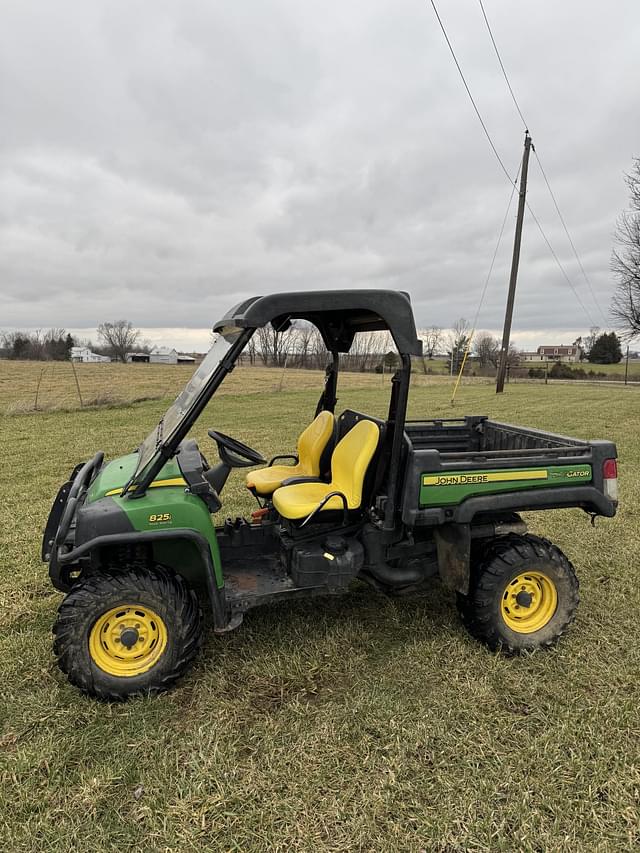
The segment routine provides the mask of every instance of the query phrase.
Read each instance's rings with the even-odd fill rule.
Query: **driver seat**
[[[335,419],[333,413],[326,411],[321,411],[314,420],[299,436],[297,444],[297,456],[277,456],[272,459],[268,467],[249,472],[246,477],[246,485],[249,490],[262,497],[269,497],[282,486],[283,481],[292,478],[320,478],[321,456],[333,438],[335,430]],[[295,460],[295,465],[272,465],[276,460],[290,458]]]
[[[331,459],[332,478],[330,483],[316,482],[295,484],[284,486],[276,491],[273,496],[273,504],[281,517],[291,520],[307,519],[316,513],[328,510],[343,510],[346,518],[348,511],[360,509],[362,502],[365,476],[380,442],[380,427],[371,420],[361,420],[353,426],[337,444]]]

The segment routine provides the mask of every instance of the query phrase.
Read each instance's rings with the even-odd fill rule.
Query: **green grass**
[[[165,406],[157,401],[110,409],[0,416],[3,480],[0,579],[0,851],[180,850],[251,851],[549,851],[636,850],[640,844],[639,582],[640,397],[636,388],[513,385],[498,399],[488,384],[462,387],[455,410],[449,408],[450,385],[417,383],[410,406],[413,417],[476,413],[582,436],[616,439],[621,459],[621,512],[592,528],[583,512],[563,511],[528,516],[532,530],[552,538],[571,557],[580,578],[582,600],[577,622],[555,650],[515,660],[493,655],[471,639],[459,624],[452,596],[436,584],[426,597],[391,602],[362,587],[343,598],[273,606],[249,613],[239,631],[221,639],[210,635],[194,669],[171,694],[112,707],[85,698],[65,682],[52,658],[50,629],[59,600],[39,559],[41,531],[57,487],[75,464],[100,448],[114,456],[135,447]],[[318,391],[218,395],[194,431],[204,452],[215,455],[205,430],[213,424],[269,454],[293,448],[296,434],[312,416]],[[381,383],[343,391],[339,405],[384,413],[387,390]],[[226,514],[246,511],[252,507],[237,471],[224,494]]]

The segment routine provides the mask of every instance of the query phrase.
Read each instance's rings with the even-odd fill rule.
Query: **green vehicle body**
[[[177,529],[189,529],[201,534],[208,544],[215,573],[216,585],[222,589],[224,582],[221,561],[215,527],[207,507],[200,498],[190,493],[176,459],[171,459],[163,466],[143,497],[134,501],[128,500],[123,491],[135,471],[138,456],[134,453],[116,459],[104,466],[93,481],[87,493],[86,505],[112,501],[127,518],[133,530],[141,532],[153,532]],[[201,571],[199,555],[193,547],[163,539],[154,544],[154,560],[160,564],[167,565],[179,564],[183,574],[193,583]]]
[[[527,531],[520,512],[578,506],[591,515],[614,516],[618,504],[611,467],[618,453],[609,441],[586,441],[474,417],[412,421],[406,419],[412,357],[422,352],[407,294],[367,290],[281,294],[244,301],[213,327],[223,337],[231,327],[231,341],[207,374],[197,374],[138,450],[104,464],[103,453],[76,467],[53,503],[41,550],[54,586],[68,593],[83,575],[124,564],[170,567],[195,587],[206,589],[216,632],[238,626],[244,612],[262,602],[342,591],[354,577],[365,580],[380,589],[406,588],[438,572],[446,587],[468,594],[474,542]],[[393,378],[388,417],[384,421],[348,409],[336,416],[336,442],[364,417],[380,427],[380,444],[359,512],[336,520],[329,512],[305,520],[306,529],[279,517],[267,500],[259,519],[215,522],[222,505],[220,494],[231,468],[246,466],[248,461],[226,455],[220,433],[209,432],[217,443],[221,462],[211,468],[188,432],[239,357],[256,329],[268,324],[284,329],[292,318],[316,324],[327,346],[329,362],[317,411],[336,412],[339,353],[349,351],[355,332],[390,330],[400,355],[400,365]],[[326,558],[327,531],[337,532],[344,542],[330,560]],[[301,428],[312,420],[313,413],[306,414]]]
[[[486,494],[493,494],[541,488],[571,486],[577,483],[589,483],[592,479],[592,470],[590,465],[532,467],[513,471],[504,469],[455,471],[437,474],[424,473],[421,480],[420,503],[421,507],[458,504],[471,497]]]

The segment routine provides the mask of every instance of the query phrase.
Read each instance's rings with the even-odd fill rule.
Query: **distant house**
[[[152,363],[173,364],[177,364],[178,360],[178,353],[174,348],[162,347],[156,347],[149,353],[149,362]]]
[[[581,347],[575,344],[568,346],[563,345],[551,346],[541,346],[534,352],[527,352],[521,353],[520,357],[521,361],[533,361],[538,362],[542,361],[557,362],[576,362],[580,361],[583,351]]]
[[[173,364],[195,364],[195,358],[191,356],[178,353],[175,348],[161,347],[155,347],[150,353],[148,359],[150,363]]]
[[[73,346],[70,351],[70,361],[78,363],[106,363],[111,362],[111,358],[108,356],[100,355],[92,352],[88,347],[80,346]]]
[[[126,354],[126,363],[149,363],[150,359],[149,353],[141,352],[131,352]]]

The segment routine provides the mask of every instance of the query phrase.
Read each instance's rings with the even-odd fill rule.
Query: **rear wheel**
[[[469,594],[458,598],[459,608],[464,622],[471,634],[494,650],[500,649],[508,654],[552,646],[566,630],[574,618],[579,599],[577,578],[572,565],[562,551],[546,539],[531,535],[520,536],[514,534],[498,538],[489,544],[477,564],[473,567]]]
[[[102,572],[90,576],[76,584],[62,602],[54,628],[54,650],[60,667],[73,685],[98,698],[108,700],[121,700],[136,695],[153,694],[168,689],[185,672],[199,649],[202,632],[202,618],[196,595],[180,576],[163,567],[147,571],[136,569]]]

